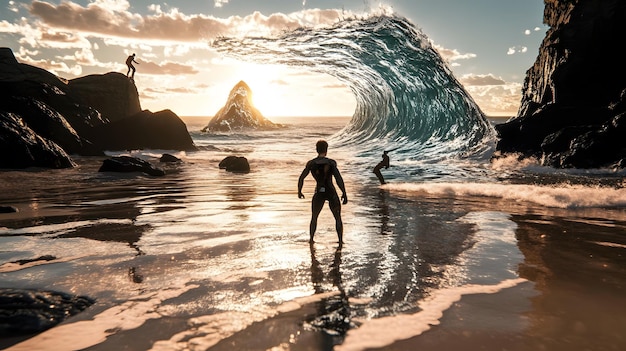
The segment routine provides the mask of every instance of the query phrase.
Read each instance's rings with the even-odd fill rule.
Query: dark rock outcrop
[[[230,172],[239,173],[248,173],[250,170],[250,166],[247,158],[240,156],[228,156],[222,160],[219,164],[219,168]]]
[[[164,154],[160,157],[159,161],[163,163],[179,163],[183,161],[179,158],[173,155],[169,154]]]
[[[127,156],[118,156],[107,159],[105,159],[98,172],[122,172],[124,173],[139,172],[154,176],[161,176],[165,175],[165,171],[152,165],[150,162],[133,157]]]
[[[58,168],[66,168],[73,167],[74,163],[64,150],[60,146],[53,142],[40,136],[26,125],[23,119],[19,116],[13,113],[0,111],[0,168],[13,168],[17,169],[31,167]]]
[[[105,150],[151,149],[182,150],[190,151],[197,150],[184,122],[174,113],[170,110],[165,110],[154,113],[148,110],[144,110],[136,114],[110,123],[97,129],[93,129],[93,133],[89,133],[90,140]]]
[[[20,211],[16,208],[17,207],[12,206],[0,206],[0,213],[15,213]]]
[[[31,290],[27,290],[0,288],[0,335],[5,336],[13,336],[17,334],[35,333],[44,331],[56,325],[71,316],[83,311],[96,301],[86,296],[77,296],[65,293],[52,291]]]
[[[134,115],[142,111],[140,104],[139,95],[136,87],[134,83],[122,74],[114,72],[110,72],[103,75],[91,75],[69,80],[68,85],[72,94],[84,104],[92,107],[97,110],[106,118],[111,122],[119,120],[128,116]],[[116,101],[117,103],[111,105],[110,101]]]
[[[276,124],[267,119],[253,106],[252,99],[252,91],[244,81],[239,81],[231,90],[226,103],[209,122],[207,126],[202,129],[203,132],[233,132],[252,129],[260,130],[281,128],[281,124]]]
[[[614,45],[621,45],[626,35],[626,2],[619,0],[592,1],[588,0],[545,0],[544,22],[550,26],[541,46],[535,64],[529,69],[523,86],[521,106],[516,117],[496,127],[500,139],[497,144],[495,157],[508,154],[537,158],[544,165],[562,168],[622,168],[626,161],[626,68],[620,56],[614,53]]]
[[[121,73],[112,72],[102,75],[92,75],[71,80],[62,79],[45,70],[18,62],[9,48],[0,48],[0,149],[5,154],[0,157],[0,168],[19,168],[36,167],[61,168],[74,166],[67,154],[92,155],[103,155],[106,150],[142,149],[149,148],[185,150],[196,150],[183,121],[170,110],[155,112],[141,111],[137,89],[134,83]]]

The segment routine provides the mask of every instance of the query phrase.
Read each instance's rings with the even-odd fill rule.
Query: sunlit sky
[[[215,37],[269,34],[302,25],[331,24],[346,13],[358,15],[383,8],[409,19],[428,36],[477,103],[487,115],[515,116],[519,105],[525,72],[532,66],[547,28],[543,23],[543,0],[397,0],[381,1],[345,0],[341,1],[285,0],[173,0],[169,2],[154,0],[3,0],[0,6],[0,45],[11,48],[20,62],[40,67],[67,79],[113,71],[126,73],[125,58],[135,52],[138,62],[135,80],[139,91],[142,108],[154,111],[170,109],[181,116],[212,116],[225,104],[229,90],[242,79],[252,88],[255,106],[267,117],[280,116],[352,116],[356,102],[350,90],[334,78],[300,69],[244,63],[223,56],[209,46]]]

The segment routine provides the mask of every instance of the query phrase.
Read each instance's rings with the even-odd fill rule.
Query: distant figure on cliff
[[[373,170],[373,172],[377,177],[380,182],[381,185],[386,184],[386,183],[380,171],[381,167],[385,167],[385,169],[388,169],[390,165],[390,159],[388,155],[388,151],[384,151],[383,155],[382,156],[383,160],[376,165]]]
[[[310,243],[313,243],[317,225],[317,220],[325,202],[328,201],[330,209],[335,219],[335,222],[339,245],[342,246],[343,242],[343,227],[341,215],[341,204],[347,204],[348,200],[343,179],[337,167],[337,162],[327,157],[328,143],[324,140],[319,140],[316,144],[317,157],[308,161],[298,180],[298,198],[304,198],[302,191],[304,180],[310,172],[316,180],[316,185],[311,207],[312,211],[312,215],[310,223]],[[341,202],[333,183],[333,177],[335,178],[337,185],[342,192]]]
[[[131,54],[133,55],[128,56],[128,57],[126,60],[126,65],[128,66],[127,77],[129,77],[129,75],[131,72],[132,70],[132,75],[130,75],[130,77],[133,81],[134,80],[134,76],[136,69],[133,65],[133,63],[135,63],[139,64],[140,63],[135,60],[135,53]]]

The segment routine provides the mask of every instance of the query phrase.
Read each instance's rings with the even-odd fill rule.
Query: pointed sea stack
[[[231,90],[226,103],[202,130],[204,132],[233,132],[251,129],[258,130],[276,129],[282,127],[282,125],[274,123],[264,117],[252,104],[252,91],[244,81],[239,81]]]

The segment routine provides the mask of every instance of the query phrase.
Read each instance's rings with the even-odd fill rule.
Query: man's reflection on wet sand
[[[380,215],[381,223],[380,232],[382,235],[391,234],[393,233],[389,228],[389,222],[390,216],[389,209],[389,205],[387,201],[388,191],[384,189],[379,189],[378,195],[379,199],[379,207],[378,207]]]
[[[311,258],[311,279],[316,294],[337,290],[338,294],[332,296],[321,300],[317,303],[317,314],[306,320],[306,322],[310,328],[321,331],[330,336],[330,346],[342,343],[347,332],[351,327],[350,308],[348,298],[343,286],[341,271],[341,260],[342,254],[341,247],[336,248],[332,262],[326,275],[324,273],[325,269],[318,259],[315,244],[310,244]]]

